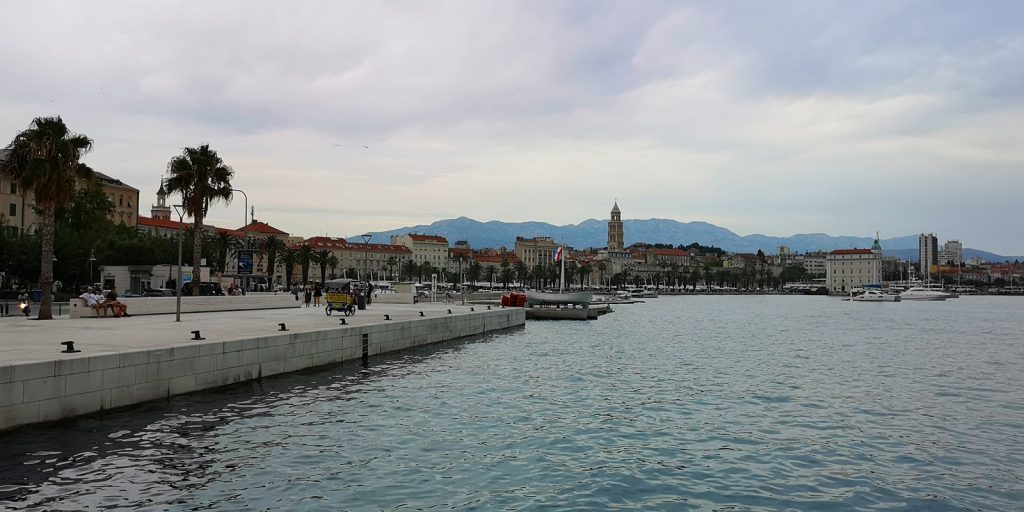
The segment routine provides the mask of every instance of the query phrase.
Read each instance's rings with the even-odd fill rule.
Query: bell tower
[[[161,179],[161,184],[157,194],[157,204],[151,207],[151,217],[154,219],[170,220],[170,212],[171,208],[166,204],[167,193],[164,186],[164,181]]]
[[[616,201],[611,211],[611,219],[608,224],[608,240],[607,245],[609,251],[624,251],[624,235],[623,224],[621,220],[621,213]]]

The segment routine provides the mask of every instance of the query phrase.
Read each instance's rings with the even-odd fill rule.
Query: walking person
[[[312,296],[312,291],[309,285],[306,285],[304,289],[304,301],[305,307],[310,307],[311,300]]]
[[[322,291],[320,283],[314,284],[313,295],[314,307],[320,307],[321,303]]]

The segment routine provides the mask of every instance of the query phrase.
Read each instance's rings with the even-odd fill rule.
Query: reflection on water
[[[374,359],[365,370],[357,363],[287,375],[58,424],[0,435],[0,507],[57,510],[106,509],[200,510],[219,509],[333,510],[554,508],[663,510],[710,509],[1014,509],[1024,500],[1024,410],[1021,299],[973,297],[939,303],[858,304],[817,297],[662,297],[642,305],[616,306],[616,313],[591,322],[530,322],[526,328]]]

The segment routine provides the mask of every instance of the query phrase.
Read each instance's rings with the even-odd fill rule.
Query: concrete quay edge
[[[6,322],[0,325],[4,340],[0,342],[0,431],[52,421],[289,372],[363,358],[364,349],[369,356],[525,325],[525,313],[522,308],[494,308],[433,304],[396,305],[375,305],[350,317],[326,316],[321,309],[310,308],[193,314],[183,318],[182,324],[163,317]],[[79,353],[61,353],[60,339],[74,340]],[[190,330],[199,330],[206,341],[189,340]],[[285,323],[289,331],[279,331],[278,323]],[[347,325],[338,325],[343,317]]]

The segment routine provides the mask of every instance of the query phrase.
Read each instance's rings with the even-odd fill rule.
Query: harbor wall
[[[354,360],[409,348],[524,325],[526,316],[520,307],[445,316],[295,332],[247,339],[191,342],[172,347],[129,351],[13,364],[0,366],[0,430],[55,420],[260,378],[307,368]]]

